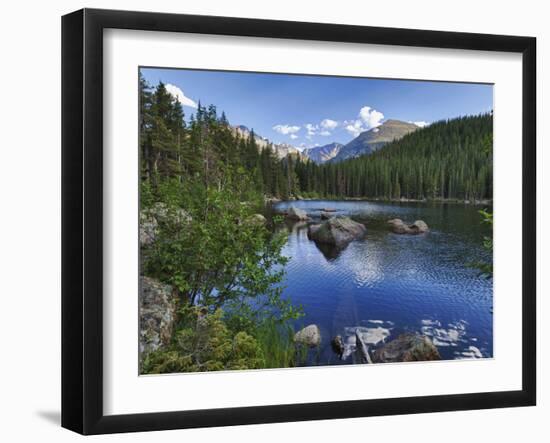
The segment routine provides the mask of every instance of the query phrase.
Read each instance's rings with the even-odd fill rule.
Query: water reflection
[[[318,364],[345,364],[331,351],[330,342],[335,335],[345,336],[352,328],[374,328],[373,321],[392,322],[379,326],[389,331],[388,340],[404,332],[420,332],[431,336],[444,359],[490,357],[493,351],[492,282],[479,276],[469,263],[490,258],[482,247],[482,238],[489,233],[481,223],[477,208],[463,205],[395,204],[364,202],[341,202],[299,201],[275,205],[275,211],[283,211],[291,205],[304,209],[315,222],[319,222],[320,210],[327,207],[336,209],[338,215],[348,215],[368,226],[365,239],[355,241],[340,250],[310,241],[307,235],[308,222],[288,223],[283,226],[289,231],[289,237],[283,253],[291,259],[287,265],[284,294],[305,307],[306,317],[297,322],[296,327],[314,323],[320,327],[323,339]],[[388,231],[386,221],[397,217],[411,223],[421,218],[430,226],[430,233],[418,236],[401,236]],[[436,322],[431,325],[425,321]]]

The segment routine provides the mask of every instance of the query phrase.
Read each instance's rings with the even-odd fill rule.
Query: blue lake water
[[[320,248],[307,237],[307,222],[285,223],[290,235],[283,252],[290,260],[286,267],[284,296],[303,306],[306,315],[295,323],[296,328],[315,323],[321,328],[322,341],[319,352],[308,364],[330,365],[351,363],[352,359],[341,360],[331,351],[330,340],[337,334],[348,340],[358,327],[368,335],[371,347],[377,347],[404,332],[418,332],[430,336],[444,359],[492,357],[493,347],[492,280],[480,276],[478,271],[469,266],[472,262],[492,259],[482,247],[483,235],[490,235],[489,228],[481,223],[478,207],[458,204],[422,203],[386,203],[359,201],[295,201],[277,203],[272,208],[274,212],[281,212],[293,206],[303,209],[318,222],[321,208],[335,208],[337,215],[346,215],[365,224],[367,233],[364,239],[353,241],[343,251]],[[431,227],[428,233],[420,235],[397,235],[388,230],[387,221],[397,217],[409,223],[422,219]]]

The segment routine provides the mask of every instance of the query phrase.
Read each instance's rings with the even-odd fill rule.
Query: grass
[[[288,325],[283,325],[273,320],[267,320],[258,328],[255,337],[263,351],[265,362],[265,368],[282,368],[298,366],[305,358],[303,347],[296,347],[294,341],[294,330]]]

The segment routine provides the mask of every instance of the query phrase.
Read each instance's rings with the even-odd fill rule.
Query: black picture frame
[[[536,38],[525,37],[401,29],[173,14],[84,9],[64,16],[62,20],[62,426],[82,434],[96,434],[295,421],[524,406],[536,404]],[[298,404],[291,404],[107,416],[103,412],[102,274],[103,258],[103,146],[103,31],[108,28],[324,41],[507,52],[522,54],[523,73],[522,126],[523,189],[522,272],[516,277],[522,279],[522,390],[511,391]]]

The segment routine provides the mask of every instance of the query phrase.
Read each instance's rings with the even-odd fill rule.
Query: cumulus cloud
[[[319,133],[322,136],[330,136],[331,134],[331,132],[327,130],[324,130]]]
[[[290,125],[284,124],[286,125],[279,124],[274,126],[273,127],[272,129],[281,134],[286,135],[293,134],[299,131],[300,130],[300,126]]]
[[[182,90],[178,87],[172,84],[166,84],[165,86],[168,93],[170,93],[173,97],[178,99],[181,105],[193,108],[197,108],[198,107],[196,102],[186,96]]]
[[[322,120],[320,124],[321,128],[328,131],[333,130],[338,126],[338,122],[327,118],[327,119]]]
[[[308,132],[308,135],[314,135],[317,130],[318,130],[318,126],[310,123],[308,123],[304,125],[304,126]]]
[[[293,139],[293,140],[298,138],[298,136],[294,134],[290,134],[290,138]]]
[[[381,125],[384,118],[384,114],[368,106],[365,106],[360,109],[359,116],[367,130],[374,128]]]
[[[357,137],[360,133],[365,131],[366,129],[363,124],[364,123],[360,120],[354,120],[350,121],[346,121],[345,124],[345,130],[355,137]]]
[[[415,122],[410,122],[408,123],[412,123],[421,128],[423,128],[427,126],[429,126],[430,123],[425,121],[413,121]]]

